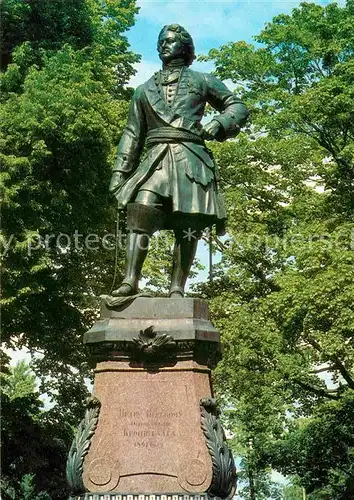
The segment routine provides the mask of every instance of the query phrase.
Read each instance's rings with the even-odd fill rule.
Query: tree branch
[[[324,367],[312,370],[310,373],[312,374],[316,374],[331,370],[333,370],[333,367],[331,366],[326,366]]]
[[[329,360],[331,360],[333,364],[333,365],[332,369],[337,369],[343,378],[351,389],[354,389],[354,380],[351,374],[337,356],[333,355],[332,356],[328,356]],[[323,350],[320,344],[314,339],[308,336],[306,337],[308,341],[317,351],[322,352],[323,352]]]
[[[314,387],[309,384],[303,382],[299,380],[293,379],[294,384],[295,383],[304,389],[317,395],[320,396],[330,399],[334,400],[338,400],[339,396],[335,394],[332,393],[332,390],[329,391],[324,389]]]

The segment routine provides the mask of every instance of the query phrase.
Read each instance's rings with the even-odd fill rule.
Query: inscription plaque
[[[127,411],[123,409],[119,409],[117,413],[118,419],[122,421],[123,437],[131,440],[131,444],[136,448],[157,448],[162,449],[166,443],[165,438],[176,438],[177,428],[179,426],[182,415],[182,411],[165,411],[139,410]]]
[[[96,370],[94,395],[101,401],[99,422],[84,464],[84,484],[89,491],[120,491],[135,493],[162,493],[178,491],[189,493],[204,493],[210,485],[212,473],[211,460],[200,424],[199,399],[210,393],[209,370],[184,370],[172,368],[154,373],[132,368],[128,364],[125,370],[121,370],[122,362],[101,362],[106,368]],[[104,464],[101,477],[97,477],[97,460]],[[107,469],[107,463],[111,464],[111,474]]]

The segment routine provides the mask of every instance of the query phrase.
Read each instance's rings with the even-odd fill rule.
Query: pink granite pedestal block
[[[210,322],[207,303],[199,299],[139,298],[122,310],[110,309],[103,304],[100,319],[85,336],[84,341],[96,363],[93,399],[80,426],[69,455],[67,471],[73,499],[103,498],[108,499],[144,500],[155,497],[174,500],[179,498],[201,500],[209,497],[230,498],[234,493],[235,471],[232,456],[225,444],[224,435],[212,397],[211,370],[221,357],[219,335]],[[221,450],[220,457],[212,456],[209,450],[213,448]]]
[[[93,395],[101,402],[99,421],[84,463],[84,485],[88,491],[123,491],[129,493],[159,493],[172,492],[203,493],[208,490],[212,479],[212,463],[200,422],[200,398],[211,397],[210,370],[192,361],[182,361],[173,367],[161,367],[158,371],[152,372],[138,366],[131,367],[128,362],[120,361],[99,362],[95,371],[95,383]]]

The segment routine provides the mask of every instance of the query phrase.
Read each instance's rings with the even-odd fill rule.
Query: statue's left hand
[[[221,126],[219,122],[216,120],[212,120],[204,126],[203,125],[204,138],[207,140],[214,140],[218,134],[219,131]]]

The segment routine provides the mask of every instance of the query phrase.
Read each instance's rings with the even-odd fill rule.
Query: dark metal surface
[[[84,336],[84,342],[88,348],[91,357],[93,361],[116,360],[128,360],[144,364],[157,363],[160,367],[173,365],[182,360],[194,360],[203,365],[213,369],[221,358],[220,334],[216,331],[209,319],[209,313],[206,300],[187,298],[182,299],[152,298],[139,297],[123,308],[116,309],[107,307],[106,299],[102,299],[101,317]]]
[[[215,497],[229,499],[233,498],[236,492],[236,468],[231,450],[228,448],[224,431],[219,417],[220,411],[215,399],[211,398],[204,398],[200,401],[201,417],[201,424],[206,440],[207,445],[212,459],[213,469],[213,480],[208,492]]]
[[[96,429],[98,421],[101,403],[97,398],[89,398],[85,415],[78,428],[71,446],[67,460],[66,469],[67,481],[72,495],[79,495],[85,492],[82,476],[84,459],[88,452],[91,442],[92,437]]]
[[[222,141],[236,136],[247,119],[248,111],[241,101],[219,80],[211,75],[193,71],[189,67],[195,57],[193,39],[180,25],[168,25],[161,30],[158,40],[158,52],[164,66],[146,82],[137,88],[132,99],[128,121],[119,144],[110,189],[117,199],[120,207],[124,208],[135,202],[153,207],[164,214],[162,228],[176,230],[180,239],[186,237],[186,255],[183,266],[181,258],[175,258],[173,263],[174,279],[170,292],[171,296],[183,296],[185,283],[194,257],[196,242],[199,238],[202,230],[215,224],[218,234],[223,233],[226,216],[223,200],[218,186],[219,174],[213,159],[205,144],[204,139]],[[127,249],[127,270],[131,273],[126,275],[120,288],[112,293],[116,296],[137,294],[141,267],[137,266],[132,275],[132,258],[138,254],[134,246]],[[208,102],[219,114],[203,127],[201,121]],[[141,157],[144,145],[148,146],[145,156]],[[151,228],[152,224],[146,219],[146,227]],[[129,229],[136,230],[136,224],[132,223]],[[153,217],[146,211],[146,218]],[[146,192],[150,193],[149,197],[144,196]]]
[[[108,492],[106,493],[88,493],[81,495],[72,497],[68,500],[208,500],[212,498],[215,500],[215,497],[211,497],[207,494],[202,494],[170,493],[162,494],[164,493],[150,494],[139,494],[117,493]]]

